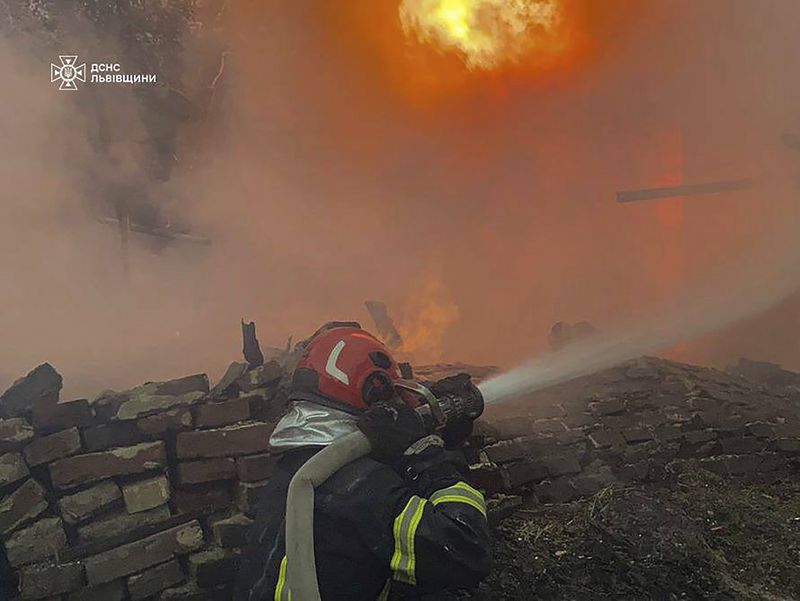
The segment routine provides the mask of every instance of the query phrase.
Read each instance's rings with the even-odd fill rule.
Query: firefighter
[[[382,343],[355,324],[336,324],[314,335],[303,350],[293,374],[287,410],[269,440],[274,453],[281,454],[275,472],[264,492],[242,561],[234,597],[236,601],[289,601],[291,593],[286,582],[285,529],[286,494],[292,475],[319,450],[339,438],[360,429],[370,441],[373,453],[341,468],[316,490],[314,521],[315,557],[322,601],[368,601],[415,598],[448,589],[473,586],[490,573],[491,557],[484,496],[467,482],[467,465],[460,448],[472,424],[455,424],[440,435],[427,433],[417,412],[411,408],[418,400],[400,397],[395,386],[400,378],[397,364]],[[466,375],[445,379],[433,393],[468,391],[473,386]]]

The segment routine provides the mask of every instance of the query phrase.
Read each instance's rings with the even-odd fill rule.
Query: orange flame
[[[403,0],[399,9],[402,26],[407,36],[415,35],[419,41],[436,46],[443,50],[458,53],[469,68],[488,70],[507,62],[514,62],[529,53],[538,55],[561,54],[567,43],[566,37],[560,35],[563,16],[561,0]]]
[[[404,318],[398,328],[404,343],[399,351],[410,356],[414,362],[433,363],[442,360],[445,332],[460,319],[460,308],[450,300],[442,283],[436,279],[431,279],[421,288],[416,288],[404,311]]]

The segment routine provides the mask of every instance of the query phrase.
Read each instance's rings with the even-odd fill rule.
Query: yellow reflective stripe
[[[287,558],[285,555],[281,562],[279,570],[279,575],[275,590],[274,601],[291,601],[292,597],[291,591],[286,588],[286,580]]]
[[[416,584],[415,567],[414,542],[416,531],[423,514],[427,501],[415,495],[411,497],[403,510],[395,519],[393,528],[395,548],[390,564],[395,579],[412,585]]]
[[[450,495],[438,498],[434,503],[435,506],[441,503],[446,503],[450,502],[466,504],[471,506],[478,510],[486,517],[486,511],[484,507],[479,503],[469,497],[463,496]]]
[[[416,531],[423,514],[425,506],[425,502],[423,499],[412,519],[411,525],[409,531],[409,568],[410,584],[416,584],[416,567],[415,544],[415,537]]]
[[[482,494],[465,482],[459,482],[452,486],[435,492],[430,498],[434,506],[442,503],[455,502],[467,504],[477,509],[486,517],[486,509],[485,500]]]

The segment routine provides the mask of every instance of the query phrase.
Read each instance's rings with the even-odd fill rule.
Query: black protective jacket
[[[376,601],[386,599],[414,599],[446,589],[472,586],[487,575],[492,565],[484,497],[466,482],[466,465],[460,452],[450,452],[437,448],[426,456],[393,468],[366,457],[343,467],[316,490],[314,528],[316,563],[322,601]],[[289,481],[302,464],[319,449],[290,451],[283,457],[260,502],[260,508],[244,555],[234,597],[236,601],[290,601],[290,593],[285,578],[285,503]]]

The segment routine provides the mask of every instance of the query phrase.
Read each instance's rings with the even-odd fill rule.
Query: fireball
[[[515,62],[530,55],[551,56],[564,48],[565,40],[560,37],[563,19],[562,0],[402,0],[399,9],[402,26],[407,36],[436,47],[441,51],[458,54],[470,70],[491,70],[503,64]]]

